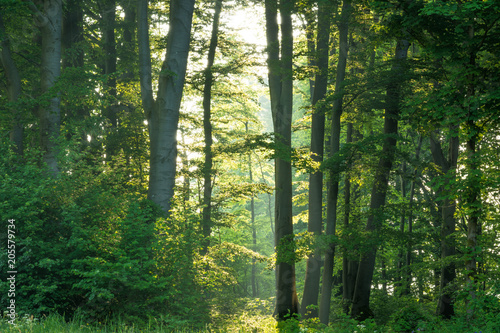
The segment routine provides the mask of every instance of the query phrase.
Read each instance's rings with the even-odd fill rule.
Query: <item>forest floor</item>
[[[400,322],[394,326],[388,325],[378,325],[372,320],[365,321],[361,324],[351,319],[345,318],[333,322],[327,327],[315,321],[309,321],[303,322],[293,321],[277,329],[275,320],[270,316],[264,317],[246,315],[235,319],[219,327],[207,323],[204,328],[183,327],[170,323],[161,323],[153,318],[149,323],[138,325],[128,323],[118,320],[112,322],[89,324],[79,318],[68,322],[61,315],[51,315],[40,320],[35,318],[26,316],[16,320],[15,325],[9,324],[7,317],[0,321],[0,332],[5,333],[56,333],[65,332],[72,333],[76,332],[97,333],[162,333],[171,332],[176,333],[201,332],[220,333],[225,332],[258,333],[272,333],[276,332],[297,333],[305,332],[350,333],[408,332],[415,333],[425,332],[454,333],[500,333],[500,328],[494,323],[482,323],[480,328],[473,323],[464,321],[459,318],[449,321],[438,320],[431,322],[421,322],[413,327],[402,327]]]

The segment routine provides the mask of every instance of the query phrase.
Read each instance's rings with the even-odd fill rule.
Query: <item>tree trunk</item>
[[[351,259],[348,252],[344,249],[343,257],[342,280],[343,287],[342,292],[344,313],[348,314],[351,306],[356,278],[357,266],[357,262]],[[347,232],[350,224],[351,206],[351,182],[349,173],[346,173],[344,185],[344,232]],[[353,123],[348,123],[347,128],[346,143],[351,143],[353,140]],[[345,243],[349,241],[349,239],[344,239]]]
[[[314,85],[311,84],[312,98],[312,106],[317,106],[318,101],[324,98],[327,90],[328,76],[328,63],[331,9],[331,5],[320,1],[318,11],[317,55],[314,61],[318,67],[318,71],[315,78]],[[318,247],[311,256],[307,259],[305,280],[301,311],[301,315],[307,318],[318,317],[318,309],[317,311],[321,266],[321,257],[320,250]],[[321,235],[322,231],[323,196],[323,173],[318,170],[310,175],[309,184],[309,214],[308,231],[317,236]],[[324,145],[325,121],[325,109],[316,107],[312,115],[311,134],[311,154],[313,160],[320,163],[323,161]]]
[[[450,187],[450,175],[456,172],[458,156],[459,140],[457,135],[453,133],[459,128],[450,128],[450,136],[449,143],[448,158],[445,158],[440,142],[435,136],[431,136],[430,141],[430,145],[434,163],[440,167],[442,172],[445,177],[445,182],[437,191],[437,196],[443,198],[440,203],[442,223],[441,228],[441,259],[446,262],[448,257],[455,255],[455,244],[453,236],[455,229],[456,222],[454,217],[455,211],[455,202],[452,198],[453,194],[446,189]],[[453,291],[450,287],[456,276],[455,267],[453,261],[441,266],[440,281],[440,290],[437,309],[437,314],[445,318],[450,319],[454,314],[454,306]]]
[[[44,104],[39,107],[38,114],[40,122],[40,145],[43,152],[43,161],[48,165],[49,171],[53,176],[59,175],[59,166],[57,157],[58,153],[58,147],[57,142],[60,132],[60,96],[52,90],[61,72],[61,48],[62,14],[62,0],[45,0],[43,14],[33,3],[29,2],[28,5],[35,14],[36,20],[41,29],[42,39],[41,62],[41,93],[50,96],[54,96],[48,98],[48,103]]]
[[[64,11],[62,34],[62,45],[64,56],[63,54],[62,64],[63,68],[74,67],[83,67],[84,63],[84,54],[81,43],[84,43],[83,28],[83,10],[81,6],[81,1],[75,0],[68,0],[65,6],[66,10]]]
[[[480,231],[479,219],[482,213],[481,190],[481,180],[480,157],[478,154],[476,145],[480,137],[480,128],[475,121],[478,111],[471,101],[475,96],[476,89],[475,85],[476,76],[475,72],[476,68],[476,55],[477,49],[472,48],[469,57],[469,62],[466,67],[470,73],[467,76],[467,95],[469,100],[466,105],[467,111],[466,129],[467,133],[466,151],[467,155],[466,164],[467,174],[467,188],[465,198],[465,202],[468,212],[467,235],[467,257],[466,261],[467,279],[467,288],[469,292],[469,296],[466,301],[467,317],[470,321],[475,315],[474,302],[476,296],[477,266],[478,258],[480,254],[477,237]],[[470,25],[468,33],[469,41],[471,45],[474,38],[475,32],[474,26]]]
[[[412,278],[411,264],[413,247],[412,235],[413,225],[413,200],[415,193],[415,189],[418,169],[416,166],[413,171],[413,175],[410,187],[410,192],[408,210],[408,242],[407,246],[405,268],[403,271],[403,276],[404,286],[402,292],[403,295],[410,295],[410,290]],[[422,141],[422,137],[420,135],[415,155],[415,160],[418,161],[420,154]]]
[[[401,247],[398,260],[397,273],[395,280],[395,289],[399,295],[409,295],[409,289],[404,278],[405,274],[405,252]],[[400,193],[404,203],[405,202],[407,189],[406,188],[406,178],[405,180],[407,170],[405,161],[403,161],[401,166],[400,185]],[[400,223],[400,233],[401,237],[404,237],[405,233],[406,216],[405,215],[405,210],[404,206],[401,210]]]
[[[102,19],[101,26],[103,38],[104,61],[103,74],[107,76],[106,89],[107,106],[105,108],[104,113],[109,122],[110,126],[107,131],[106,146],[106,157],[109,161],[116,154],[119,147],[119,139],[116,134],[118,125],[118,121],[117,112],[118,108],[117,101],[117,81],[116,77],[117,65],[117,56],[115,30],[116,22],[116,0],[107,0],[103,2],[102,13]]]
[[[222,6],[222,0],[216,0],[211,37],[208,53],[207,66],[205,70],[205,80],[203,94],[203,124],[205,145],[204,150],[205,160],[203,174],[204,172],[204,189],[203,200],[202,223],[202,230],[204,239],[201,253],[205,255],[210,244],[210,237],[212,226],[211,218],[212,206],[212,169],[213,165],[212,144],[211,104],[212,98],[213,74],[213,67],[218,40],[219,28],[219,22]]]
[[[348,52],[348,42],[349,18],[351,10],[351,0],[343,0],[341,19],[339,26],[339,55],[337,67],[337,72],[335,84],[335,95],[339,96],[334,100],[333,105],[331,132],[330,149],[329,155],[333,156],[340,151],[340,134],[341,126],[340,119],[342,112],[343,96],[343,84],[345,76]],[[319,319],[326,326],[329,322],[329,317],[333,279],[335,244],[330,243],[325,255],[321,294]],[[337,205],[339,189],[339,175],[337,171],[331,169],[330,176],[328,181],[326,235],[331,236],[335,235],[337,215]]]
[[[9,135],[10,139],[14,144],[14,150],[17,155],[22,156],[23,154],[23,143],[24,129],[21,120],[21,113],[15,105],[22,91],[21,78],[17,67],[12,57],[12,54],[10,48],[10,41],[8,37],[4,26],[2,13],[0,13],[0,43],[1,47],[0,56],[0,62],[5,72],[7,81],[7,89],[8,99],[10,103],[15,104],[12,108],[12,114],[11,129]]]
[[[255,221],[255,204],[254,195],[252,194],[250,205],[251,220],[252,238],[252,250],[257,252],[257,237]],[[252,296],[254,298],[258,297],[258,291],[256,277],[256,259],[253,257],[252,262],[251,278]],[[248,155],[248,159],[249,177],[250,184],[253,184],[253,175],[252,168],[251,151]],[[249,121],[245,122],[246,134],[248,135],[249,132],[248,127],[248,122]]]
[[[273,124],[277,145],[288,151],[291,149],[291,130],[293,95],[292,61],[293,53],[293,30],[291,16],[293,1],[289,0],[281,0],[280,5],[281,31],[281,58],[280,53],[279,27],[277,21],[278,4],[276,0],[265,0],[267,48],[269,77],[269,83]],[[292,213],[292,175],[291,164],[288,156],[278,156],[275,160],[275,240],[277,256],[276,265],[276,313],[279,321],[292,317],[298,313],[298,300],[296,292],[295,278],[294,249]]]
[[[473,318],[475,313],[475,306],[474,301],[476,297],[477,282],[477,264],[480,253],[480,249],[477,238],[480,231],[479,220],[481,213],[481,199],[480,195],[481,187],[481,172],[479,166],[479,160],[478,153],[476,149],[477,137],[479,130],[476,126],[473,119],[468,119],[467,123],[468,133],[468,138],[466,146],[467,158],[466,162],[468,171],[466,197],[465,195],[467,209],[469,210],[467,225],[467,254],[466,259],[467,283],[467,287],[469,294],[466,305],[467,309],[467,317],[469,320]]]
[[[68,0],[64,6],[62,36],[62,70],[66,71],[70,68],[77,69],[80,73],[84,73],[84,47],[83,43],[85,42],[83,29],[84,23],[84,16],[81,1],[75,0]],[[66,123],[76,120],[79,125],[86,118],[90,116],[90,112],[89,108],[79,103],[75,104],[71,103],[62,109],[63,116]],[[67,136],[69,138],[76,134],[80,141],[80,150],[83,151],[90,146],[87,135],[88,134],[83,127],[79,127],[79,133],[68,133]],[[94,143],[96,138],[91,138],[91,142]],[[92,163],[89,157],[86,162]]]
[[[384,129],[385,138],[371,193],[370,210],[370,214],[367,221],[366,230],[368,234],[374,236],[379,232],[382,227],[383,217],[382,210],[385,204],[386,197],[388,186],[389,176],[392,165],[397,142],[396,137],[398,130],[398,121],[400,110],[400,100],[401,80],[403,80],[401,73],[403,70],[402,63],[406,60],[409,43],[405,40],[400,40],[397,44],[390,82],[387,88]],[[372,245],[368,247],[366,253],[362,255],[359,265],[351,315],[361,321],[373,316],[370,306],[370,295],[376,256],[378,245],[373,241],[369,241]]]
[[[270,228],[274,239],[275,234],[273,217],[272,206],[272,195],[269,193],[267,193],[267,199],[268,197],[267,204],[267,213],[269,218],[270,224]],[[264,174],[263,165],[262,167],[262,163],[259,159],[259,167],[260,167],[262,183],[267,184]]]
[[[138,0],[137,5],[137,33],[139,57],[139,70],[141,93],[142,105],[147,119],[150,119],[153,109],[154,101],[152,87],[151,60],[149,38],[148,6],[149,0]]]
[[[182,198],[184,212],[187,212],[188,206],[187,206],[190,199],[190,186],[189,163],[188,156],[186,148],[183,148],[180,153],[180,157],[182,165],[183,183],[183,200]],[[184,147],[186,146],[184,136],[181,132],[181,146]]]
[[[171,203],[174,193],[177,152],[177,133],[180,108],[185,78],[191,35],[191,28],[195,0],[170,0],[170,15],[166,54],[159,77],[158,83],[157,100],[153,100],[151,81],[151,65],[148,30],[147,0],[138,0],[138,32],[141,79],[141,93],[145,112],[148,120],[150,139],[150,172],[148,194],[149,199],[159,205],[168,218],[170,215]]]
[[[136,8],[137,10],[136,0],[122,0],[120,5],[124,10],[125,15],[123,25],[123,44],[119,52],[120,64],[124,64],[120,68],[125,71],[121,78],[124,80],[134,80],[134,71],[132,67],[136,60],[136,55],[134,52],[130,52],[130,50],[135,48],[135,41],[134,41],[136,22]]]
[[[305,8],[304,12],[304,16],[306,21],[304,25],[305,35],[306,35],[307,51],[308,55],[307,58],[308,66],[313,69],[317,64],[317,58],[320,53],[316,53],[315,31],[316,16],[317,16],[312,8]],[[312,104],[314,96],[315,78],[312,72],[309,78],[310,99]],[[320,38],[325,36],[316,35],[316,39],[318,42]],[[325,7],[323,3],[319,3],[319,7]],[[321,9],[318,7],[318,16]],[[318,76],[318,73],[314,74]],[[318,29],[319,32],[319,26]]]

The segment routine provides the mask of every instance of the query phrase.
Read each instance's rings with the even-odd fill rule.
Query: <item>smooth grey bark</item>
[[[252,194],[250,205],[251,218],[252,238],[253,251],[257,251],[257,235],[255,221],[255,200]],[[252,262],[251,282],[252,288],[252,297],[258,297],[257,279],[256,268],[256,259],[253,257]],[[253,180],[251,162],[251,158],[249,153],[249,175],[250,181],[252,184]]]
[[[202,254],[206,254],[210,243],[210,237],[212,226],[211,216],[212,214],[212,189],[213,157],[212,146],[213,142],[212,133],[211,115],[212,89],[214,80],[213,75],[213,67],[218,41],[220,16],[222,8],[222,0],[215,0],[213,23],[210,42],[207,59],[207,66],[205,70],[205,80],[203,92],[203,124],[205,145],[204,150],[205,159],[203,172],[204,176],[203,210],[202,213],[202,229],[203,237]]]
[[[103,70],[104,74],[109,75],[114,74],[116,70],[117,55],[116,46],[115,30],[116,24],[116,0],[106,0],[102,2],[101,15],[102,19],[101,26],[103,38],[103,45],[104,55]],[[109,93],[116,97],[116,78],[111,77],[108,83]]]
[[[183,185],[183,190],[182,188],[183,194],[183,207],[185,211],[188,209],[188,201],[189,203],[191,193],[190,184],[191,181],[189,171],[189,162],[187,153],[187,149],[183,148],[179,153],[182,165]],[[181,131],[181,147],[185,147],[186,145],[183,133]]]
[[[323,2],[319,2],[318,9],[317,50],[316,57],[309,62],[318,65],[318,71],[316,74],[314,82],[311,86],[312,102],[314,109],[312,116],[311,133],[311,151],[312,159],[317,162],[322,162],[324,151],[325,119],[325,110],[317,106],[318,101],[324,98],[327,90],[328,76],[328,67],[329,45],[331,8],[330,4]],[[307,258],[303,297],[301,304],[301,315],[306,318],[318,317],[318,309],[317,311],[321,270],[321,256],[320,249],[318,248]],[[323,173],[318,170],[310,175],[309,182],[309,204],[308,211],[309,215],[308,230],[316,236],[320,236],[322,232],[323,212]],[[313,49],[313,45],[308,47]]]
[[[0,43],[1,47],[0,56],[0,62],[5,72],[7,83],[7,89],[8,99],[10,103],[14,104],[11,109],[12,118],[10,131],[9,135],[10,139],[14,144],[14,150],[16,154],[22,156],[23,154],[23,144],[24,128],[21,121],[21,112],[15,105],[22,91],[21,78],[19,71],[12,57],[12,54],[10,48],[10,41],[5,29],[2,13],[0,13]]]
[[[343,306],[344,312],[348,315],[351,306],[358,266],[358,261],[352,259],[348,252],[344,250],[343,257],[342,279],[343,289],[342,287]],[[351,213],[351,179],[349,173],[346,173],[344,184],[344,219],[343,223],[345,232],[349,229]],[[353,142],[353,123],[348,123],[347,126],[346,143],[350,143]],[[356,190],[352,191],[352,192],[356,192]],[[344,240],[348,242],[348,239]]]
[[[467,287],[469,295],[466,302],[467,312],[467,317],[470,321],[475,315],[475,307],[474,300],[476,299],[477,279],[478,269],[477,267],[478,259],[481,250],[478,245],[478,236],[480,232],[479,220],[481,213],[481,199],[480,195],[481,187],[481,172],[479,166],[479,159],[477,149],[478,133],[479,131],[472,117],[467,120],[468,136],[466,144],[466,149],[467,159],[466,163],[468,171],[467,182],[468,183],[465,197],[467,206],[470,211],[467,222],[467,252],[465,266],[467,273]]]
[[[405,259],[406,255],[405,250],[401,249],[398,256],[397,271],[394,284],[395,290],[399,295],[408,295],[409,291],[404,281],[403,275],[406,273],[402,271],[405,269]],[[403,161],[401,166],[400,173],[400,194],[404,201],[406,199],[407,189],[407,181],[406,183],[407,172],[406,161]],[[405,233],[406,217],[406,210],[403,206],[401,210],[400,223],[400,234],[403,238]]]
[[[456,251],[456,247],[453,235],[455,231],[456,220],[454,216],[455,214],[456,204],[450,191],[450,176],[456,172],[459,148],[459,144],[458,133],[453,134],[459,129],[451,127],[449,135],[450,135],[448,146],[448,155],[446,158],[440,142],[436,135],[431,135],[430,140],[430,147],[434,163],[439,166],[443,175],[446,175],[444,179],[444,184],[437,189],[437,196],[443,198],[439,203],[441,215],[441,260],[448,262],[442,266],[440,271],[439,294],[437,309],[437,315],[450,319],[454,314],[454,304],[453,291],[451,287],[453,282],[456,277],[455,263],[445,260],[449,257],[455,255]]]
[[[134,78],[134,70],[130,65],[135,64],[136,58],[135,52],[131,52],[131,50],[135,49],[135,41],[134,37],[136,33],[136,21],[137,7],[136,0],[122,0],[120,5],[124,10],[125,15],[123,25],[123,42],[122,46],[119,50],[118,55],[119,59],[119,63],[123,65],[119,68],[125,67],[124,73],[121,77],[124,81],[133,80]]]
[[[417,168],[415,167],[411,174],[412,175],[410,183],[409,197],[408,200],[409,204],[407,208],[403,207],[401,211],[400,222],[400,233],[401,237],[405,237],[405,232],[406,224],[408,224],[407,232],[407,237],[408,241],[406,245],[406,249],[401,249],[399,254],[397,270],[398,270],[394,285],[396,290],[399,295],[410,295],[411,277],[411,267],[412,239],[413,217],[413,213],[412,209],[415,190],[415,180],[417,176]],[[408,192],[408,184],[406,179],[408,176],[407,166],[405,161],[403,161],[401,166],[400,185],[400,191],[402,199],[406,199]],[[415,162],[419,159],[422,142],[422,137],[419,136],[418,142],[415,154]]]
[[[278,10],[278,0],[266,0],[265,5],[269,87],[274,131],[277,143],[285,150],[291,150],[291,131],[293,96],[292,58],[293,54],[293,31],[291,15],[293,0],[282,0],[279,4],[279,9],[281,21],[281,40],[279,39]],[[277,256],[276,265],[276,313],[278,320],[285,320],[297,314],[299,306],[296,290],[293,236],[292,207],[292,173],[291,164],[288,156],[276,156],[275,161],[275,240]]]
[[[391,170],[397,142],[396,136],[398,132],[398,121],[400,110],[400,96],[403,67],[403,63],[406,59],[409,46],[409,42],[401,38],[397,43],[390,81],[387,88],[384,127],[384,133],[386,137],[384,140],[382,151],[375,174],[374,181],[371,193],[370,208],[370,213],[367,220],[366,230],[368,234],[375,236],[377,232],[381,229],[383,220],[383,208],[385,204],[388,186],[389,176]],[[351,311],[351,316],[360,320],[364,320],[373,316],[370,306],[370,298],[371,288],[378,246],[375,241],[370,241],[371,245],[367,247],[366,253],[362,254],[358,269],[355,289]]]
[[[79,71],[80,73],[84,73],[84,56],[85,44],[83,25],[84,27],[84,15],[81,1],[77,0],[68,0],[63,7],[62,49],[62,71],[65,72],[70,69]],[[81,122],[90,116],[90,109],[84,105],[71,103],[64,106],[62,110],[62,118],[67,123],[74,121]],[[81,126],[78,135],[79,139],[81,152],[89,147],[93,147],[96,154],[99,154],[98,144],[95,137],[91,137],[90,143],[88,140],[87,133]],[[74,133],[68,133],[66,138],[71,138]],[[92,164],[91,157],[87,161]]]
[[[343,109],[343,85],[345,77],[346,68],[348,53],[348,42],[349,20],[351,9],[351,0],[343,0],[342,9],[339,27],[339,53],[335,86],[335,94],[337,97],[333,103],[331,132],[330,137],[330,147],[329,156],[331,157],[338,153],[340,148],[340,136],[341,124],[340,120]],[[329,319],[332,289],[334,280],[333,273],[334,267],[335,245],[332,241],[328,246],[325,254],[319,313],[320,322],[328,326]],[[335,236],[337,218],[337,206],[339,190],[339,176],[338,171],[330,170],[328,182],[327,203],[326,236]]]
[[[118,125],[117,84],[117,80],[116,76],[117,68],[117,54],[115,28],[116,28],[116,0],[106,0],[102,2],[101,12],[102,22],[100,22],[102,33],[104,55],[103,64],[103,74],[108,77],[105,87],[108,104],[105,108],[104,113],[110,125],[107,130],[107,135],[105,144],[106,148],[106,156],[107,160],[111,160],[117,151],[119,143],[117,142],[116,133]]]
[[[466,150],[467,188],[465,195],[465,204],[469,211],[467,223],[467,253],[465,265],[467,272],[467,287],[469,295],[466,302],[467,319],[472,319],[475,314],[475,306],[474,301],[476,297],[478,266],[478,260],[480,255],[481,249],[478,242],[478,236],[480,232],[480,217],[482,213],[481,188],[481,182],[482,172],[480,166],[481,163],[480,154],[477,150],[477,145],[480,140],[480,136],[481,128],[476,124],[477,112],[477,107],[468,101],[465,105],[467,112],[467,118],[465,122],[466,133],[467,135]],[[476,58],[477,49],[472,46],[469,56],[469,60],[465,67],[468,69],[467,80],[467,93],[468,99],[474,98],[476,94]],[[468,32],[468,39],[467,44],[472,45],[475,34],[474,26],[470,24]]]
[[[250,202],[251,223],[252,235],[252,250],[257,252],[257,236],[255,220],[255,204],[254,195],[252,194]],[[256,272],[256,260],[254,257],[252,260],[251,279],[252,297],[258,297],[257,275]],[[248,155],[249,180],[250,184],[253,184],[253,176],[251,152],[249,152]],[[248,124],[248,120],[245,124],[246,134],[248,135],[249,131]]]
[[[267,213],[269,218],[270,224],[270,228],[274,239],[275,234],[273,217],[272,206],[272,201],[271,197],[272,197],[270,193],[267,193],[267,199],[268,197],[267,204]],[[264,171],[263,168],[262,163],[260,160],[258,161],[259,165],[261,174],[261,179],[262,183],[267,184],[267,182],[264,175]]]
[[[316,52],[316,41],[320,37],[317,35],[315,41],[315,27],[318,13],[315,13],[312,8],[305,8],[304,13],[305,22],[304,27],[306,38],[307,49],[308,55],[307,60],[309,68],[314,68],[316,65],[316,59],[318,55]],[[309,80],[310,98],[312,103],[314,92],[315,81],[314,74],[311,74]],[[321,4],[324,5],[324,3]]]
[[[153,109],[154,102],[152,86],[151,59],[149,37],[148,8],[149,0],[137,0],[137,31],[139,63],[139,71],[141,94],[142,105],[147,119],[150,119]]]
[[[40,105],[37,113],[40,121],[40,146],[43,152],[43,160],[47,165],[52,176],[57,176],[59,173],[59,166],[57,157],[58,153],[58,147],[57,142],[60,132],[61,113],[60,110],[60,98],[58,93],[53,89],[55,84],[61,73],[61,56],[62,14],[62,0],[45,0],[43,3],[43,13],[30,1],[26,1],[35,16],[35,20],[40,29],[42,38],[41,59],[41,93],[46,96],[47,102]]]
[[[402,276],[405,281],[405,284],[403,290],[403,295],[409,295],[412,278],[411,272],[411,268],[413,244],[412,240],[413,224],[413,198],[414,200],[416,182],[418,170],[416,166],[413,171],[413,175],[412,180],[410,186],[409,203],[408,210],[408,230],[409,240],[407,246],[406,254],[405,269]],[[415,160],[418,161],[419,160],[422,142],[422,136],[419,136],[418,142],[415,154]]]
[[[148,192],[148,198],[160,206],[165,214],[169,217],[171,206],[171,201],[174,195],[177,151],[177,133],[181,101],[185,79],[191,34],[191,30],[194,7],[194,0],[170,0],[169,31],[167,37],[167,50],[158,81],[158,88],[156,102],[153,97],[151,81],[151,61],[149,43],[148,20],[148,0],[138,0],[138,36],[141,85],[141,95],[144,109],[148,121],[150,138],[150,172]]]

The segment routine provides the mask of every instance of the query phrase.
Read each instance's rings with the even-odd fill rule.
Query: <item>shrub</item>
[[[195,322],[202,318],[206,319],[207,312],[198,294],[199,289],[195,284],[195,270],[192,257],[196,247],[193,243],[193,227],[180,217],[167,221],[159,217],[159,210],[145,198],[144,189],[138,188],[132,191],[127,181],[129,176],[122,173],[118,163],[111,167],[98,162],[94,166],[82,162],[82,156],[72,155],[61,168],[62,172],[58,178],[52,178],[40,168],[34,155],[27,152],[25,160],[17,159],[6,146],[0,145],[0,170],[5,170],[0,175],[0,218],[5,231],[8,219],[16,219],[16,307],[19,315],[27,314],[42,317],[51,313],[58,313],[70,318],[78,312],[85,319],[96,322],[118,316],[128,321],[146,322],[149,316],[158,316],[169,313],[168,322],[190,321]],[[0,275],[0,302],[7,304],[7,283],[5,269]],[[7,232],[0,232],[1,248],[6,248]],[[0,253],[0,262],[4,268],[7,258],[6,251]]]
[[[405,306],[393,314],[388,322],[387,326],[390,327],[392,332],[411,332],[419,330],[419,324],[428,320],[429,320],[429,316],[425,313],[421,307],[415,304],[412,304]]]

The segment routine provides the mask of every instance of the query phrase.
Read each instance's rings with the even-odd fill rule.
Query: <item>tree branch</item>
[[[24,1],[28,6],[29,8],[33,13],[35,17],[35,20],[39,27],[43,27],[47,25],[49,22],[49,20],[46,15],[43,14],[33,2],[28,0],[24,0]]]

